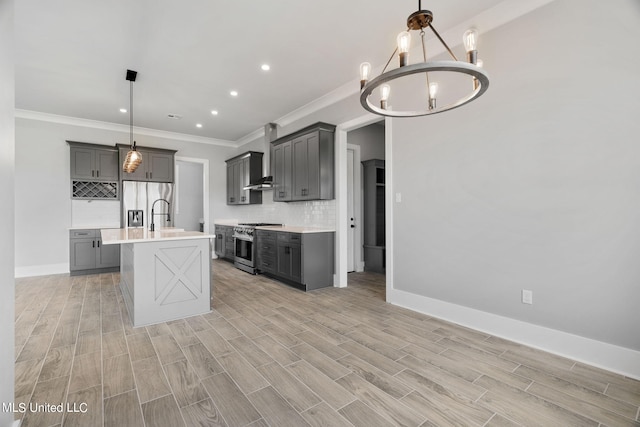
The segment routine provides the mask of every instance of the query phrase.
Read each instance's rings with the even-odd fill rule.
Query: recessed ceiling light
[[[211,113],[213,115],[218,115],[218,111],[216,110],[212,110]]]
[[[261,67],[262,70],[265,71],[269,71],[270,69],[270,65],[266,64],[263,64]]]
[[[122,113],[127,113],[127,109],[125,108],[120,108],[119,112],[120,111]]]
[[[196,126],[198,128],[202,128],[203,125],[199,123],[197,123]]]
[[[238,96],[238,92],[236,90],[232,90],[231,92],[230,90],[230,95],[234,97],[237,97]]]

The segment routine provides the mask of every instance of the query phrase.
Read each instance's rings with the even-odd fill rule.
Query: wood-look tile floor
[[[143,328],[132,328],[118,286],[119,274],[70,277],[64,275],[18,279],[16,286],[16,403],[63,404],[70,409],[63,412],[28,411],[16,414],[24,427],[73,426],[350,426],[499,426],[522,425],[561,426],[640,426],[640,382],[384,303],[384,276],[364,273],[351,274],[348,289],[330,288],[304,293],[264,277],[248,275],[222,260],[213,262],[214,291],[212,313]]]

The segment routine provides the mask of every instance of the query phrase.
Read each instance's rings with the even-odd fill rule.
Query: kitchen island
[[[171,229],[152,232],[142,228],[129,228],[125,229],[101,229],[102,245],[121,245],[120,284],[124,300],[134,327],[139,327],[202,314],[210,312],[211,284],[211,263],[210,240],[215,236],[199,232]]]

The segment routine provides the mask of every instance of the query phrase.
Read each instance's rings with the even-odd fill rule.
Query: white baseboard
[[[64,263],[62,264],[54,264],[42,265],[19,267],[15,267],[15,278],[47,275],[62,274],[69,273],[69,263]]]
[[[403,307],[474,329],[491,335],[509,340],[574,360],[640,380],[640,352],[622,347],[548,328],[474,309],[415,294],[394,289],[388,289],[387,294],[388,302]]]

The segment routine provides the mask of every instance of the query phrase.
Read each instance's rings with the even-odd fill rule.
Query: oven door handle
[[[234,234],[233,238],[240,240],[252,242],[253,240],[252,238],[243,236],[235,235]]]

